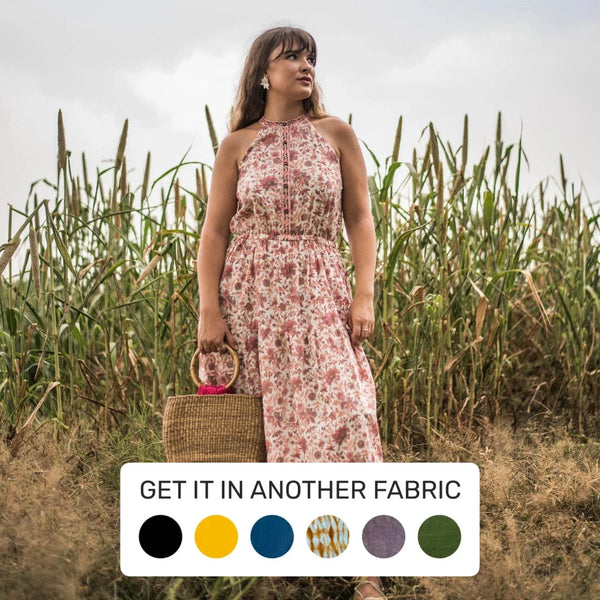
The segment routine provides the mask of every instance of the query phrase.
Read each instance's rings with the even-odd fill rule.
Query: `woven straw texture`
[[[163,420],[163,444],[166,457],[168,462],[266,462],[265,440],[261,397],[242,394],[194,395],[168,397]]]

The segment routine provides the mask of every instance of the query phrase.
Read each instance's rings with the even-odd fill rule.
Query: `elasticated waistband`
[[[240,234],[234,236],[232,243],[238,243],[244,241],[273,241],[278,242],[282,241],[315,243],[333,247],[337,247],[336,241],[332,240],[316,235],[295,234],[261,233],[248,232]]]

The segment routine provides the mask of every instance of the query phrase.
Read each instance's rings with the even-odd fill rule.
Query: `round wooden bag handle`
[[[239,357],[236,351],[227,344],[224,344],[226,349],[232,357],[234,362],[234,372],[232,377],[225,387],[231,387],[234,383],[239,373],[239,365],[240,367]],[[197,349],[192,358],[190,366],[190,373],[191,377],[195,384],[199,387],[204,385],[198,378],[197,370],[196,366],[197,360],[201,353],[199,349]]]

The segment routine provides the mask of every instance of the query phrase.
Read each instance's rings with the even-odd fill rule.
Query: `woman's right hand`
[[[198,348],[202,354],[207,354],[212,352],[225,350],[224,344],[226,343],[235,350],[237,349],[234,339],[226,323],[219,312],[214,312],[202,313],[199,319],[198,326]]]

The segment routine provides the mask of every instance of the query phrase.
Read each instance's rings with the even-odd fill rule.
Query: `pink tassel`
[[[215,386],[203,385],[198,388],[198,395],[208,395],[229,394],[233,394],[234,392],[233,388],[222,385]]]

